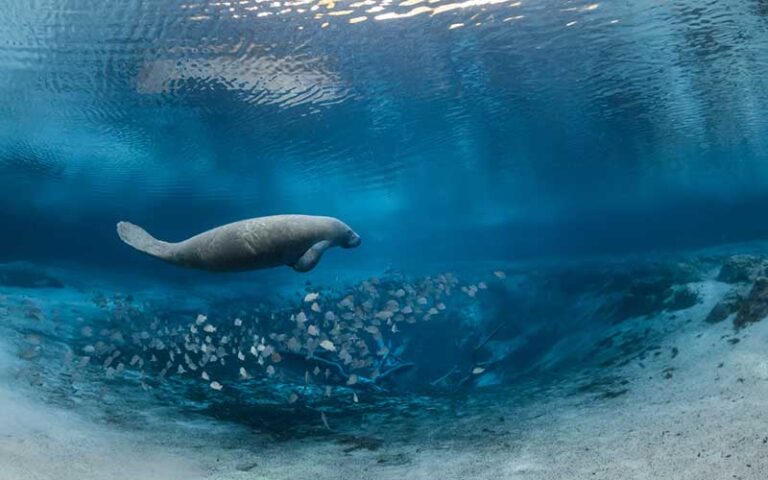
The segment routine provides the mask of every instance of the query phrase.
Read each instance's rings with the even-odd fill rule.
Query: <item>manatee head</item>
[[[343,222],[337,220],[334,230],[336,235],[336,244],[343,248],[353,248],[358,247],[361,243],[361,237],[356,232]]]

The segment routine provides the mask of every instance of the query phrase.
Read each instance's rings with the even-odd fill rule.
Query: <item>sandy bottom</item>
[[[148,440],[147,436],[128,433],[97,424],[77,416],[70,411],[56,408],[31,399],[31,393],[13,389],[14,377],[8,373],[13,370],[17,361],[0,349],[0,360],[5,374],[0,387],[0,480],[55,479],[63,480],[102,479],[179,479],[204,478],[207,472],[204,459],[198,459],[189,452],[180,452],[169,445],[160,445]]]
[[[225,480],[248,479],[458,479],[768,479],[768,321],[759,322],[735,334],[730,322],[710,325],[701,321],[723,293],[722,285],[711,282],[698,285],[705,302],[681,313],[620,325],[621,329],[641,328],[652,321],[671,330],[659,346],[661,354],[644,361],[606,369],[605,375],[627,377],[628,391],[612,398],[599,398],[589,393],[573,394],[581,378],[565,378],[524,406],[501,393],[479,402],[456,405],[454,417],[434,417],[427,411],[385,423],[361,425],[359,435],[384,439],[381,445],[352,448],[333,433],[311,439],[277,442],[235,426],[160,418],[150,427],[128,429],[48,404],[35,397],[34,389],[18,387],[14,376],[21,361],[6,347],[0,346],[0,480],[57,479]]]
[[[677,347],[682,352],[673,359],[661,357],[643,367],[627,366],[636,376],[629,392],[615,399],[596,401],[590,397],[557,396],[530,408],[504,408],[504,398],[488,410],[457,418],[453,425],[434,427],[453,431],[452,439],[423,436],[371,452],[362,450],[344,454],[342,447],[317,441],[292,445],[277,455],[261,457],[257,472],[213,475],[219,479],[279,479],[302,478],[331,479],[500,479],[768,479],[768,324],[757,324],[737,337],[740,341],[735,345],[722,339],[733,334],[730,325],[712,326],[693,323],[668,341],[661,349]],[[567,381],[560,385],[563,393],[573,390]],[[672,378],[664,378],[668,368],[674,368]]]

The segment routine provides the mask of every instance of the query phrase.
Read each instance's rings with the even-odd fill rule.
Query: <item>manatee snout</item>
[[[357,235],[359,234],[353,232],[353,236],[351,240],[350,240],[348,244],[350,248],[352,248],[360,246],[362,241],[360,235]]]
[[[361,245],[361,239],[360,235],[350,229],[346,241],[342,246],[342,248],[355,248]]]

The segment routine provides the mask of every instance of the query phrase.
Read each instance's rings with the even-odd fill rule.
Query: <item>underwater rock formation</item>
[[[764,277],[760,277],[755,281],[746,297],[740,305],[736,316],[734,320],[734,328],[740,329],[748,325],[763,320],[768,314],[768,278]]]
[[[752,282],[759,276],[764,274],[767,265],[765,259],[755,255],[734,255],[729,257],[722,266],[716,280],[727,283],[733,283]]]
[[[730,292],[711,309],[705,320],[708,323],[718,323],[727,319],[731,315],[739,311],[742,303],[743,299],[737,292]]]

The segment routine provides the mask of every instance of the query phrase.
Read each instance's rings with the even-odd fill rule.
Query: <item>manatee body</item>
[[[331,217],[300,215],[276,215],[239,221],[209,230],[177,243],[171,243],[157,240],[142,228],[128,222],[118,222],[117,233],[123,241],[141,252],[175,265],[211,271],[239,271],[268,268],[286,265],[299,272],[308,272],[316,266],[325,251],[331,247],[354,248],[361,244],[361,239],[351,228],[341,221]]]

